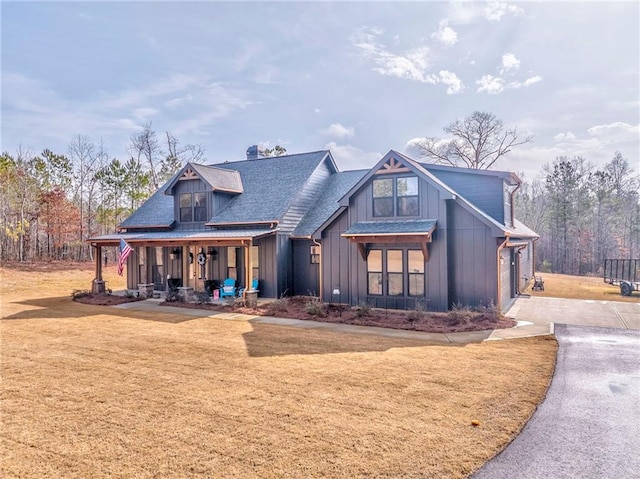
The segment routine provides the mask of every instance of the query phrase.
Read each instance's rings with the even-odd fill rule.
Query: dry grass
[[[631,297],[621,296],[619,286],[613,286],[605,283],[601,277],[594,277],[576,276],[547,273],[536,273],[537,276],[543,276],[545,291],[532,291],[530,285],[525,292],[534,296],[566,298],[575,299],[585,299],[611,301],[634,302],[640,302],[640,293],[634,292]]]
[[[455,478],[468,476],[512,440],[544,395],[554,367],[556,342],[550,337],[491,342],[460,347],[429,346],[424,343],[208,318],[187,319],[177,315],[126,311],[122,309],[71,303],[70,290],[89,287],[90,269],[30,273],[0,268],[2,371],[0,446],[0,476],[4,478],[195,477],[279,478],[292,477],[422,477]]]

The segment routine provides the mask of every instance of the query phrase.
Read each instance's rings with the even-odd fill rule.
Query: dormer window
[[[203,222],[207,220],[207,214],[206,193],[202,192],[197,192],[195,193],[186,193],[180,194],[179,200],[180,208],[180,222]]]
[[[373,181],[373,215],[377,217],[406,216],[419,216],[419,210],[418,178],[414,176],[403,177],[374,179]]]

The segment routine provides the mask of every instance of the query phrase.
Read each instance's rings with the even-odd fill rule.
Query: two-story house
[[[371,169],[339,172],[329,150],[262,159],[254,146],[247,151],[247,160],[210,165],[188,164],[120,225],[118,233],[89,239],[97,251],[95,290],[103,288],[100,260],[100,248],[117,245],[121,237],[135,249],[127,261],[127,285],[134,290],[140,284],[153,284],[157,291],[172,285],[204,290],[231,277],[240,289],[258,278],[260,296],[275,298],[285,295],[315,295],[326,301],[402,309],[415,307],[418,303],[432,310],[446,310],[454,304],[473,305],[494,303],[504,308],[533,275],[535,233],[513,218],[513,197],[521,182],[514,173],[457,168],[421,163],[392,150]]]

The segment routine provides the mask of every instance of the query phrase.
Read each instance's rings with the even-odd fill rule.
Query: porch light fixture
[[[170,251],[169,256],[171,260],[174,260],[179,258],[180,256],[180,249],[178,248],[174,248],[174,249]]]
[[[215,259],[217,256],[217,251],[216,249],[212,247],[208,247],[207,254],[213,258],[211,259]]]

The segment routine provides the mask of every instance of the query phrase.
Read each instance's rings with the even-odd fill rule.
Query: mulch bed
[[[514,320],[485,313],[468,311],[454,312],[424,312],[420,314],[414,311],[372,309],[364,311],[360,308],[355,308],[344,305],[332,305],[324,304],[326,315],[310,315],[307,310],[307,303],[312,300],[306,297],[291,297],[260,305],[256,308],[248,308],[235,305],[231,302],[225,303],[204,303],[200,304],[177,302],[165,302],[160,305],[204,310],[262,316],[272,316],[285,318],[355,325],[380,327],[396,329],[438,333],[467,332],[511,328],[517,324]]]
[[[143,300],[145,298],[133,297],[119,296],[107,294],[89,294],[87,295],[80,296],[73,298],[74,301],[86,304],[97,305],[105,305],[109,306],[132,302],[139,301]]]

